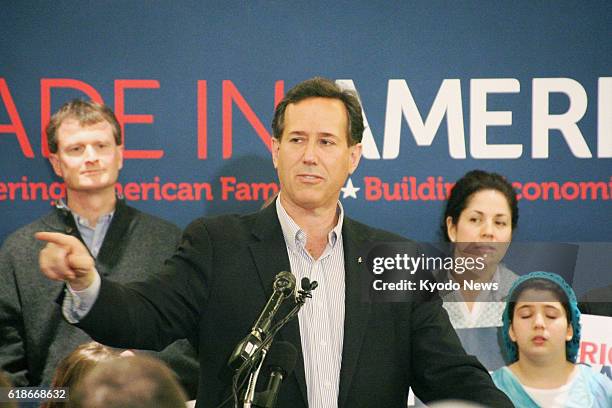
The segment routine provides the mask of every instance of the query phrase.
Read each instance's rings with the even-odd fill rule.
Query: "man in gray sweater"
[[[171,223],[141,212],[127,205],[124,200],[116,196],[115,187],[123,161],[121,129],[113,112],[108,107],[91,102],[73,100],[65,105],[52,117],[46,130],[51,163],[55,173],[65,181],[67,200],[58,202],[50,213],[11,234],[0,248],[0,369],[7,372],[15,386],[30,386],[49,385],[58,362],[80,344],[92,340],[84,332],[69,324],[62,318],[61,306],[54,301],[64,289],[62,282],[52,281],[39,274],[38,255],[43,244],[34,238],[34,232],[51,231],[74,235],[86,245],[103,275],[118,282],[141,280],[154,273],[173,252],[180,237],[180,229]],[[198,380],[198,365],[194,350],[186,340],[181,340],[156,355],[172,367],[190,396],[194,396]]]

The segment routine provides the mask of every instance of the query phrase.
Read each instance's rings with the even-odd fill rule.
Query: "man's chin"
[[[67,191],[72,191],[86,193],[90,193],[101,192],[107,190],[114,189],[115,183],[107,183],[109,182],[101,183],[97,182],[95,183],[83,183],[77,186],[67,186]]]
[[[322,200],[312,194],[302,194],[304,195],[299,195],[293,198],[292,203],[297,206],[304,209],[311,210],[316,209],[322,207]]]

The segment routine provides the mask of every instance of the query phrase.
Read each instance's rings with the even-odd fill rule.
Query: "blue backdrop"
[[[301,80],[318,75],[340,80],[358,90],[369,126],[364,140],[366,157],[350,181],[361,190],[342,200],[348,214],[364,222],[421,240],[436,241],[443,204],[442,183],[451,183],[471,168],[499,171],[515,183],[521,195],[519,226],[514,240],[551,242],[610,241],[612,226],[612,14],[611,2],[387,2],[356,1],[344,2],[212,2],[110,1],[96,2],[57,1],[45,3],[4,2],[0,17],[0,144],[0,238],[45,213],[58,188],[41,146],[41,130],[49,114],[71,97],[97,97],[113,107],[125,122],[125,143],[130,155],[119,178],[134,206],[184,225],[200,215],[257,210],[272,187],[230,183],[272,183],[276,181],[267,146],[274,103],[283,92]],[[610,264],[600,264],[579,286],[610,273]],[[39,182],[36,198],[31,192]]]

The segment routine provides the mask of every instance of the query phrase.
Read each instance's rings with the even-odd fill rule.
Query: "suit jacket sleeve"
[[[197,330],[201,308],[205,305],[212,285],[211,270],[211,260],[213,256],[213,247],[204,223],[198,219],[188,226],[175,253],[165,264],[161,272],[142,282],[122,285],[103,278],[99,295],[91,310],[77,325],[97,341],[116,347],[161,350],[175,340],[185,338],[189,339],[192,344],[197,344]]]
[[[450,323],[446,312],[442,307],[440,298],[436,296],[430,301],[413,303],[411,330],[412,343],[411,348],[412,373],[410,373],[412,387],[417,395],[426,402],[435,400],[454,399],[460,399],[468,401],[475,401],[488,407],[514,407],[503,392],[496,388],[487,371],[474,356],[466,354],[456,333]]]

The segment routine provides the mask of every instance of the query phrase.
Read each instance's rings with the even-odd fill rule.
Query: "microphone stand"
[[[305,303],[308,298],[312,298],[312,292],[318,285],[316,281],[306,283],[302,282],[302,290],[297,291],[296,300],[296,304],[290,312],[286,316],[270,329],[270,334],[262,343],[259,349],[257,349],[249,359],[243,363],[234,376],[234,385],[236,385],[239,378],[244,370],[258,358],[259,360],[256,369],[252,371],[248,377],[248,381],[247,388],[244,395],[243,408],[263,408],[253,403],[256,398],[255,390],[260,370],[266,355],[278,331],[294,318]],[[236,390],[234,395],[237,395],[239,389],[243,387],[244,380]]]
[[[269,347],[270,347],[272,342],[271,341],[267,348],[261,351],[261,357],[259,363],[254,371],[252,371],[249,377],[247,388],[245,392],[245,396],[243,406],[243,408],[248,408],[257,407],[253,403],[255,396],[255,390],[259,374]]]

